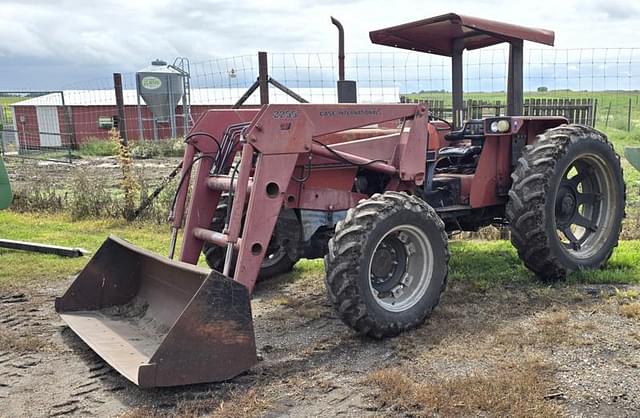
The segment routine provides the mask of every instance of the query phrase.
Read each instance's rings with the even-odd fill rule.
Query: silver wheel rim
[[[554,215],[554,222],[556,226],[558,239],[563,249],[567,254],[575,259],[582,260],[589,259],[598,253],[613,232],[615,214],[618,209],[616,198],[615,178],[611,170],[607,169],[607,163],[599,156],[595,154],[585,154],[579,156],[572,161],[563,175],[560,186],[556,192],[556,209]],[[577,217],[562,224],[562,212],[557,207],[563,202],[559,202],[559,194],[562,190],[565,183],[575,183],[578,204],[576,209]]]
[[[433,272],[433,250],[425,232],[414,225],[399,225],[389,231],[377,242],[368,265],[367,276],[370,291],[377,304],[384,309],[390,312],[403,312],[415,306],[424,296],[430,284]],[[382,267],[378,266],[381,257],[385,259]],[[390,263],[392,267],[387,274],[386,268]],[[382,282],[386,276],[389,282]],[[392,258],[390,262],[386,262],[388,258]]]

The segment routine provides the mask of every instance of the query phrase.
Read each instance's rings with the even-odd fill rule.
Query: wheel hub
[[[406,267],[407,252],[403,243],[399,240],[397,236],[388,236],[382,241],[374,254],[373,261],[371,267],[371,279],[373,287],[379,292],[384,293],[388,293],[398,285],[403,278]]]
[[[599,226],[597,221],[601,208],[601,199],[602,191],[598,177],[602,177],[602,173],[596,169],[599,165],[588,158],[579,158],[567,170],[563,176],[555,201],[555,208],[556,228],[564,238],[563,243],[566,248],[575,252],[582,251],[589,238],[598,232]]]
[[[370,258],[368,269],[369,286],[376,302],[384,309],[391,312],[402,312],[418,303],[428,288],[433,270],[433,253],[426,233],[417,226],[406,224],[395,227],[379,240]]]
[[[556,216],[558,220],[558,225],[565,225],[568,221],[572,219],[577,212],[578,208],[576,196],[576,192],[568,188],[563,188],[560,192],[557,199]]]

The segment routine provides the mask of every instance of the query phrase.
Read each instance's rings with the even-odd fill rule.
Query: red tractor
[[[423,323],[437,304],[446,284],[449,256],[447,233],[474,230],[487,225],[510,225],[513,243],[526,266],[544,279],[557,280],[576,270],[599,268],[605,264],[617,243],[625,208],[625,189],[620,162],[605,135],[587,126],[569,125],[564,117],[521,117],[523,89],[522,62],[523,40],[553,45],[554,32],[450,14],[371,32],[373,43],[438,54],[452,57],[453,123],[432,117],[424,104],[265,105],[255,110],[211,110],[199,119],[188,136],[179,189],[174,206],[172,254],[178,228],[185,227],[179,262],[152,254],[116,238],[108,239],[55,307],[64,320],[85,342],[121,373],[139,386],[165,386],[228,379],[251,367],[257,360],[249,299],[257,279],[289,271],[299,258],[325,258],[328,297],[343,321],[360,334],[379,338],[393,336]],[[462,121],[462,52],[503,42],[510,43],[507,116]],[[194,267],[203,251],[212,272]],[[193,184],[188,207],[185,211],[190,178]]]

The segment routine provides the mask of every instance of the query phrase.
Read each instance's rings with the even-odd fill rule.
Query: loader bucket
[[[227,380],[252,367],[257,361],[249,293],[244,286],[215,271],[208,271],[186,263],[172,261],[144,250],[116,237],[109,237],[99,249],[62,297],[56,299],[55,308],[65,322],[87,345],[115,369],[132,382],[141,387],[171,386]]]

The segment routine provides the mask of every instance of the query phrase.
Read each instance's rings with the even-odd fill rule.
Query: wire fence
[[[121,129],[130,141],[168,138],[183,135],[185,126],[189,127],[208,109],[230,107],[238,103],[251,87],[255,90],[242,104],[247,107],[260,105],[260,93],[254,88],[261,73],[258,54],[195,62],[186,67],[190,75],[186,93],[176,104],[163,103],[174,107],[175,121],[159,117],[140,95],[140,78],[134,73],[122,73],[123,113],[118,112],[113,76],[74,83],[52,92],[0,92],[0,117],[3,155],[52,157],[70,159],[89,144],[106,140],[112,128]],[[617,129],[629,131],[640,128],[640,49],[628,48],[604,49],[525,49],[524,66],[525,114],[564,115],[575,121],[590,124],[602,129]],[[409,51],[347,53],[345,61],[346,79],[357,81],[357,100],[361,103],[397,103],[403,101],[427,101],[433,112],[445,117],[451,116],[451,63],[449,58]],[[276,53],[267,55],[266,75],[269,81],[268,95],[270,103],[293,103],[302,100],[314,103],[336,103],[337,97],[338,57],[332,53]],[[506,107],[508,49],[495,47],[464,53],[464,84],[467,118],[505,113]]]
[[[66,161],[70,160],[75,141],[72,133],[70,116],[68,107],[64,105],[64,93],[60,91],[13,91],[9,92],[0,92],[0,149],[3,155],[18,155],[24,158],[34,158]],[[32,106],[21,108],[18,104],[36,100],[44,105],[41,106]]]

